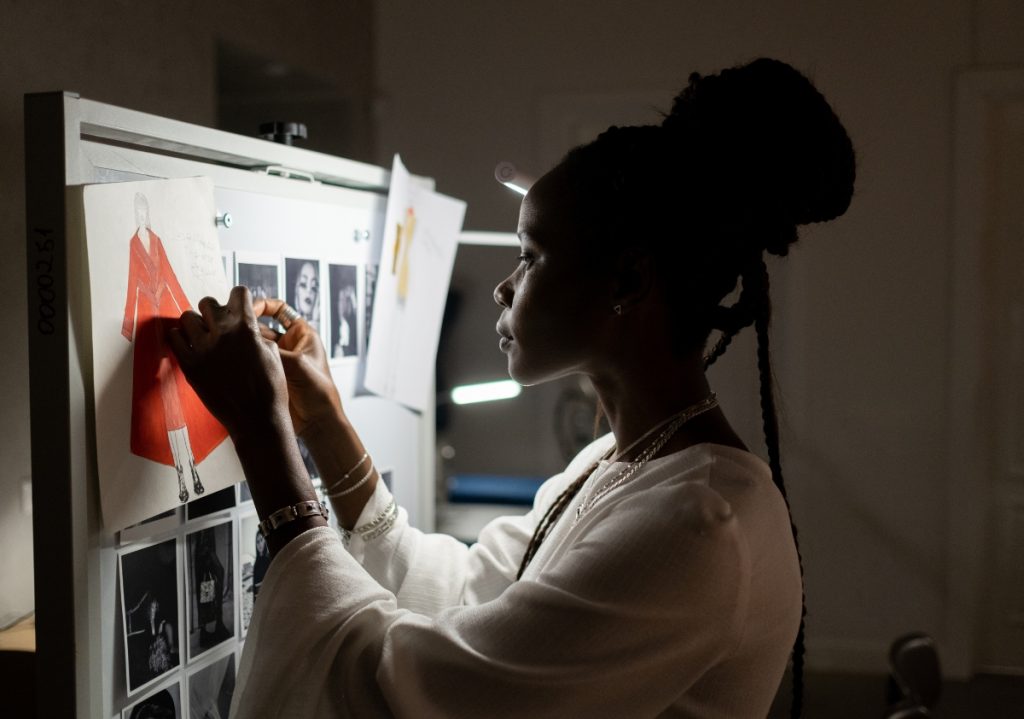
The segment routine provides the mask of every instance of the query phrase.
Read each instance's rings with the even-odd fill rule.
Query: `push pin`
[[[232,216],[229,212],[225,212],[216,216],[216,223],[218,226],[222,226],[226,229],[232,228],[233,220]]]

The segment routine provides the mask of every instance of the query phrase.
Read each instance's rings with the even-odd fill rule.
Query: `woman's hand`
[[[190,311],[183,313],[177,326],[168,329],[168,340],[187,379],[206,406],[230,433],[260,516],[264,518],[274,511],[302,501],[316,501],[316,495],[300,457],[289,413],[288,387],[278,345],[262,335],[248,289],[235,286],[226,306],[207,296],[198,303],[200,314]],[[272,554],[304,530],[327,523],[322,516],[312,516],[291,522],[272,533],[267,540]]]
[[[181,315],[178,325],[169,329],[167,338],[187,379],[208,409],[225,427],[235,441],[250,434],[262,435],[266,429],[282,427],[281,420],[287,420],[288,390],[277,345],[261,336],[248,289],[235,286],[226,305],[220,305],[214,298],[206,297],[198,303],[199,314],[190,310]]]
[[[288,394],[288,407],[296,433],[301,436],[311,427],[326,419],[333,419],[342,414],[341,401],[329,369],[326,351],[320,337],[303,318],[293,321],[285,334],[278,334],[264,325],[258,325],[263,337],[276,342],[287,382]],[[281,299],[260,298],[253,302],[253,313],[258,316],[274,317],[285,303]]]

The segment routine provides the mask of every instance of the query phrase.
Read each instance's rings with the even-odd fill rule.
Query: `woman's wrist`
[[[302,439],[311,452],[325,487],[330,489],[329,496],[340,526],[346,530],[353,527],[366,503],[373,496],[379,476],[373,464],[373,458],[367,452],[354,428],[340,409],[309,424],[302,434]]]
[[[262,423],[247,428],[245,432],[231,435],[253,498],[254,504],[261,519],[282,508],[317,498],[299,452],[290,419],[286,412],[270,413]],[[273,554],[298,534],[313,527],[326,525],[326,520],[318,515],[290,522],[270,533],[266,540]]]

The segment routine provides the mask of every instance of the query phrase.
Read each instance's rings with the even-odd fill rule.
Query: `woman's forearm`
[[[325,488],[340,492],[356,484],[366,473],[370,473],[368,479],[349,493],[339,497],[332,497],[331,502],[342,528],[352,530],[363,508],[374,492],[379,475],[372,466],[373,457],[362,459],[366,451],[357,433],[342,411],[339,410],[307,427],[301,436],[312,454]]]
[[[276,417],[260,429],[232,438],[253,497],[254,504],[262,520],[278,509],[317,498],[301,458],[289,418]],[[326,524],[326,520],[318,515],[289,522],[272,531],[266,540],[272,554],[276,553],[289,541],[303,531]]]

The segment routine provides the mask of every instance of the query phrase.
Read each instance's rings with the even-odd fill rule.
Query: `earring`
[[[614,311],[616,315],[620,315],[620,317],[623,313],[623,309],[621,304],[617,304],[613,307],[613,311]]]

